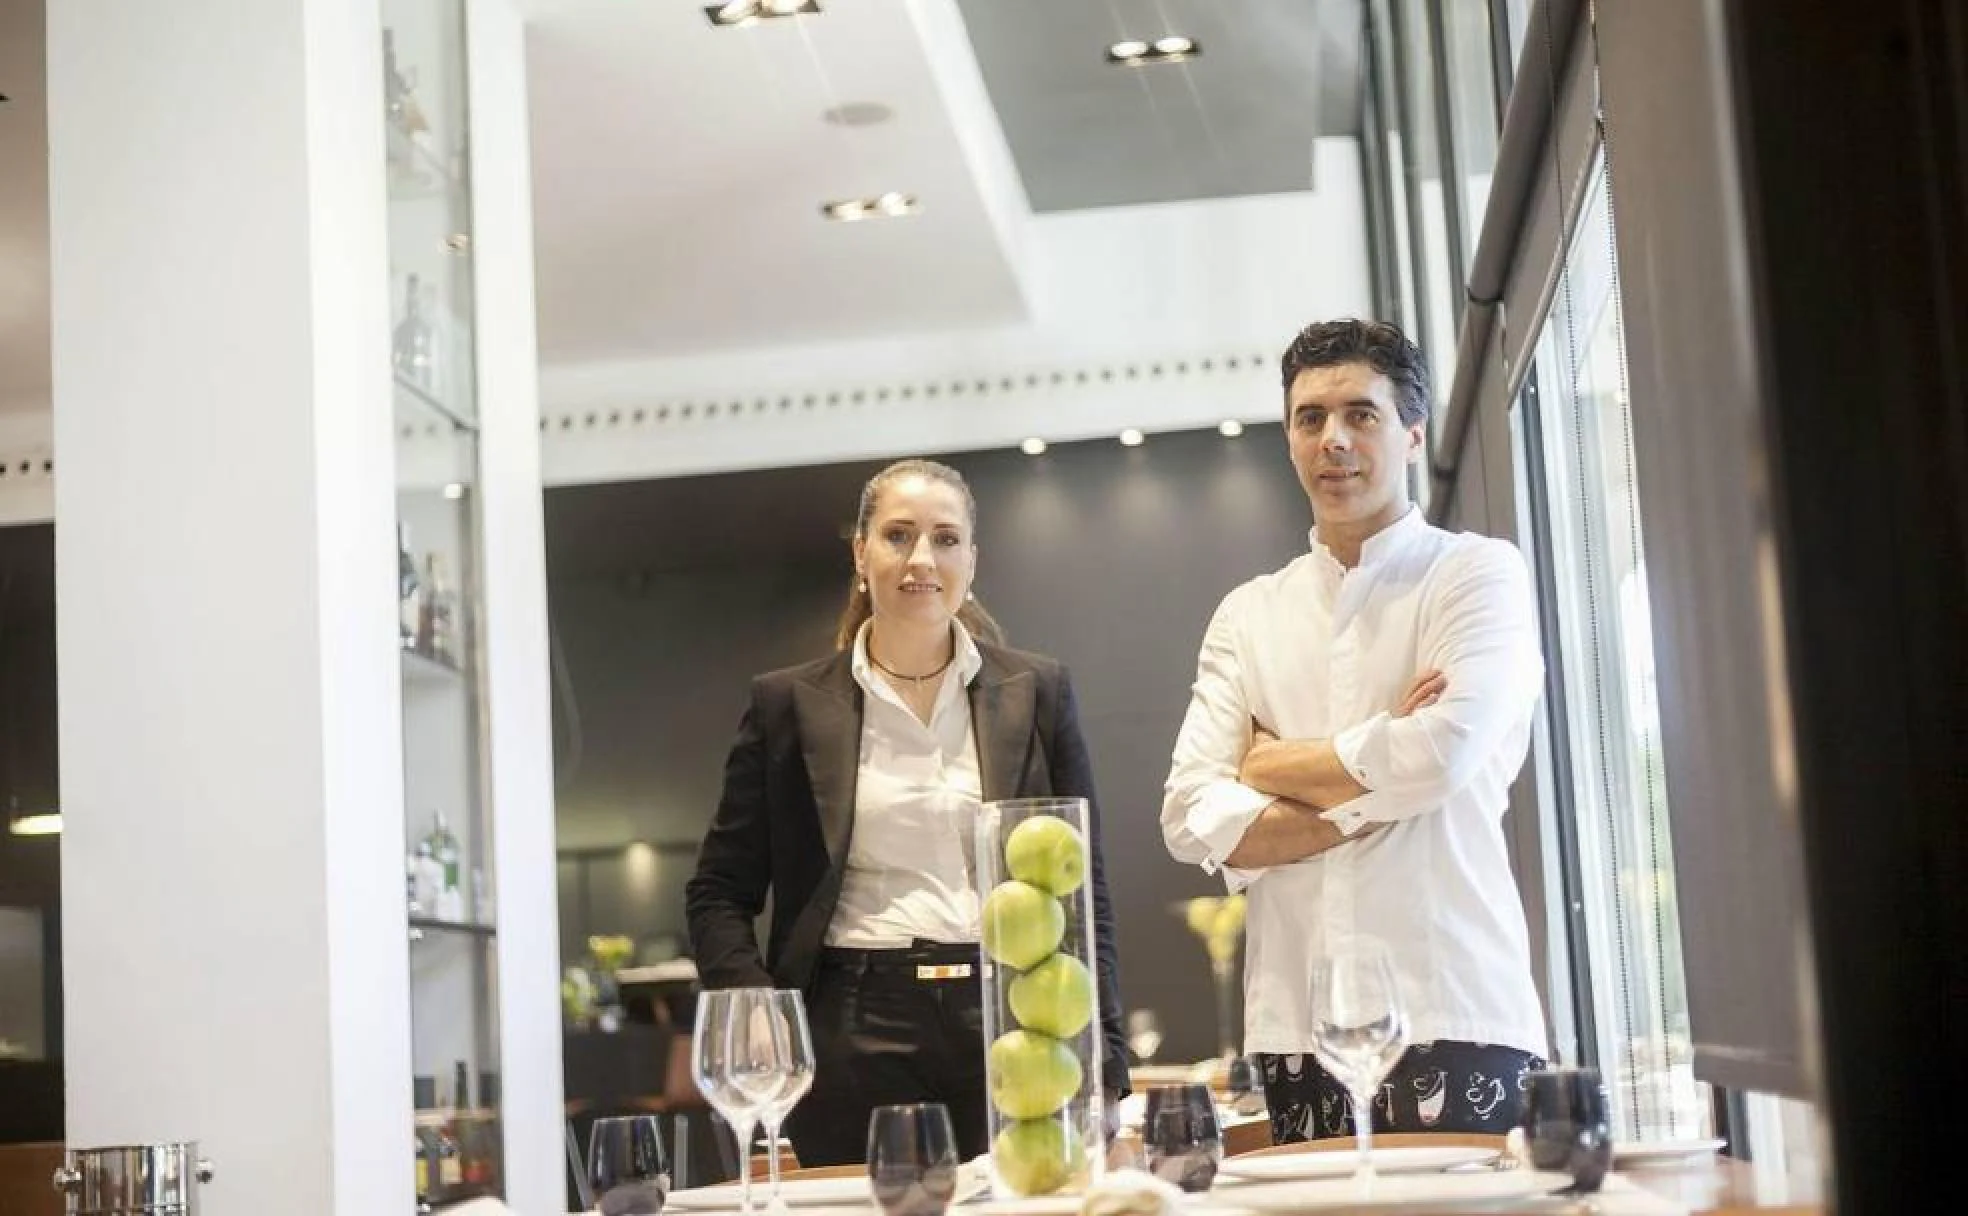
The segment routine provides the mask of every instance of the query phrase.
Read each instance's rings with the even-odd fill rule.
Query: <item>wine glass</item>
[[[760,1032],[769,1035],[776,1056],[778,1085],[761,1107],[759,1117],[768,1142],[769,1182],[768,1212],[781,1213],[789,1210],[780,1193],[780,1130],[786,1117],[811,1088],[814,1079],[815,1059],[803,998],[799,990],[774,990],[766,1018],[753,1020]]]
[[[753,1216],[749,1163],[744,1159],[764,1101],[757,1095],[757,1077],[747,1076],[752,1085],[740,1086],[736,1077],[749,1070],[734,1059],[734,1047],[750,1038],[733,1034],[734,1028],[745,1024],[762,1001],[769,1005],[772,989],[759,988],[713,990],[700,994],[692,1042],[692,1078],[706,1101],[732,1128],[740,1150],[740,1209],[743,1216]]]
[[[1321,1065],[1348,1090],[1352,1103],[1358,1154],[1355,1178],[1361,1191],[1371,1190],[1374,1174],[1371,1158],[1372,1099],[1383,1079],[1405,1049],[1407,1042],[1406,1018],[1391,960],[1382,947],[1361,943],[1313,961],[1311,990],[1314,1054]]]
[[[590,1132],[587,1160],[587,1174],[595,1207],[602,1216],[654,1216],[662,1211],[671,1184],[657,1119],[651,1115],[597,1118]]]
[[[1139,1009],[1129,1013],[1127,1020],[1127,1039],[1129,1048],[1139,1062],[1145,1065],[1151,1063],[1163,1040],[1163,1033],[1156,1013],[1150,1009]]]
[[[888,1216],[941,1216],[955,1194],[959,1162],[948,1108],[942,1103],[877,1106],[870,1115],[867,1154],[869,1176],[874,1198]]]

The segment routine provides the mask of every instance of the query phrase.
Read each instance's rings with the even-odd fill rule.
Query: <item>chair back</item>
[[[55,1190],[52,1182],[55,1171],[65,1163],[65,1145],[58,1141],[0,1145],[0,1212],[8,1216],[64,1216],[65,1204],[62,1194]]]

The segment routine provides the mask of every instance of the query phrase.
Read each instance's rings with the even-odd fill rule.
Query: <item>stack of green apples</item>
[[[1018,824],[1004,840],[1005,879],[992,889],[982,905],[983,948],[995,962],[1018,971],[1005,995],[1017,1027],[1001,1033],[989,1047],[987,1068],[993,1105],[1006,1119],[992,1145],[993,1161],[1003,1183],[1021,1195],[1047,1194],[1067,1184],[1085,1165],[1084,1148],[1069,1119],[1056,1117],[1081,1090],[1084,1068],[1070,1041],[1087,1028],[1094,1014],[1093,979],[1085,962],[1061,948],[1068,920],[1062,902],[1080,889],[1087,877],[1087,847],[1075,825],[1052,815],[1036,815]]]

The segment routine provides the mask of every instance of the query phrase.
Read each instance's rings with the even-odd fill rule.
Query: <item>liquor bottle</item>
[[[423,590],[423,621],[426,651],[438,661],[454,666],[460,665],[456,620],[456,597],[450,583],[448,570],[442,556],[434,552],[427,556]]]
[[[416,1196],[421,1200],[427,1198],[431,1193],[432,1173],[431,1169],[434,1145],[426,1130],[422,1128],[413,1129],[415,1161]]]
[[[383,74],[385,93],[385,111],[388,122],[398,130],[406,130],[405,111],[409,93],[409,83],[399,68],[393,30],[385,29],[383,33]]]
[[[405,277],[403,312],[392,334],[392,362],[398,376],[427,392],[436,393],[435,375],[437,354],[435,332],[425,310],[425,295],[420,276],[412,272]]]
[[[399,643],[403,649],[414,650],[418,647],[419,618],[419,592],[420,583],[415,560],[411,550],[407,524],[398,523],[399,547]]]
[[[439,1161],[438,1176],[441,1187],[447,1191],[461,1185],[463,1181],[462,1156],[459,1145],[453,1129],[448,1123],[437,1128]]]
[[[454,1066],[454,1081],[453,1100],[456,1108],[462,1111],[470,1109],[469,1092],[469,1074],[466,1061],[458,1059]]]
[[[465,915],[460,872],[461,860],[459,842],[449,826],[447,817],[440,811],[436,814],[435,827],[430,842],[439,873],[439,887],[436,902],[438,917],[448,921],[462,921]]]
[[[411,862],[413,877],[413,907],[416,915],[442,919],[443,870],[437,858],[433,837],[428,837],[419,843]]]

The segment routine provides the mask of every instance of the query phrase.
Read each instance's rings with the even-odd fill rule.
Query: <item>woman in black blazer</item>
[[[806,995],[817,1063],[814,1085],[786,1126],[802,1166],[863,1161],[869,1113],[877,1104],[944,1101],[966,1160],[988,1149],[976,897],[972,880],[970,830],[980,802],[1023,797],[1094,797],[1091,768],[1069,679],[1058,662],[1001,646],[1002,632],[970,592],[976,561],[974,500],[960,474],[944,465],[911,459],[884,468],[863,489],[852,546],[856,573],[832,656],[758,677],[726,763],[723,794],[687,889],[687,917],[695,962],[705,988],[756,986],[801,989]],[[1127,1058],[1118,989],[1113,926],[1095,810],[1090,826],[1103,1082],[1111,1102],[1127,1092]],[[753,928],[770,894],[771,921],[763,955]]]

